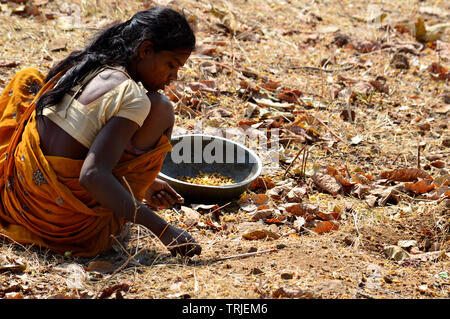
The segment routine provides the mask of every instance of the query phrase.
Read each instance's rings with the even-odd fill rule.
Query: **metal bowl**
[[[262,169],[262,162],[254,152],[241,144],[221,137],[208,135],[196,134],[174,136],[171,141],[174,150],[167,154],[158,177],[165,181],[175,189],[178,193],[184,197],[186,202],[195,203],[220,203],[238,198],[242,193],[246,191],[250,183],[256,179],[260,174]],[[182,181],[176,178],[182,176],[195,177],[200,173],[218,173],[224,176],[230,177],[236,182],[232,185],[216,186],[194,184]]]

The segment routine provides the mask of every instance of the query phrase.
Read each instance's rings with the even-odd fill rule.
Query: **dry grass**
[[[445,105],[443,96],[449,92],[448,81],[434,81],[425,69],[435,61],[449,68],[449,56],[425,46],[419,55],[407,53],[411,68],[404,70],[393,68],[390,63],[395,50],[389,47],[364,53],[332,44],[337,33],[349,35],[353,40],[416,44],[414,36],[361,21],[361,17],[385,11],[390,27],[399,24],[411,25],[422,15],[428,26],[448,20],[450,6],[441,1],[399,1],[386,3],[359,1],[213,1],[214,5],[228,14],[223,21],[212,14],[209,0],[177,2],[196,21],[198,44],[215,46],[217,50],[213,57],[195,53],[185,66],[178,85],[183,90],[192,82],[214,80],[219,93],[198,92],[199,105],[186,98],[174,103],[177,111],[176,123],[179,129],[193,128],[196,120],[208,118],[203,128],[232,128],[245,118],[244,113],[249,97],[239,93],[241,79],[258,87],[271,80],[304,93],[301,97],[312,102],[294,106],[294,110],[312,117],[311,125],[323,139],[311,147],[306,161],[300,155],[284,179],[296,183],[303,178],[292,172],[300,168],[307,172],[315,165],[347,166],[351,172],[358,168],[374,175],[388,169],[417,166],[418,145],[423,141],[422,167],[430,164],[424,157],[431,154],[440,154],[448,167],[449,148],[442,145],[448,136],[448,113],[437,113],[436,109]],[[110,297],[139,298],[271,298],[279,287],[293,287],[323,298],[449,298],[448,257],[405,265],[386,258],[382,247],[407,239],[417,240],[419,246],[437,243],[441,251],[448,252],[448,202],[417,198],[403,193],[398,204],[371,208],[362,200],[349,196],[331,196],[312,187],[303,201],[317,205],[325,212],[337,207],[345,212],[337,230],[319,235],[307,227],[301,234],[292,230],[292,219],[277,228],[282,237],[276,240],[244,241],[239,227],[251,217],[235,202],[224,208],[221,220],[228,228],[219,232],[207,227],[193,226],[190,230],[203,247],[202,256],[187,260],[172,257],[156,238],[143,227],[133,226],[129,240],[115,246],[113,251],[90,260],[58,255],[35,247],[23,247],[3,240],[0,247],[0,265],[26,265],[25,269],[4,268],[0,270],[0,297],[48,298],[53,297],[96,298],[107,288],[122,284]],[[61,20],[35,16],[21,17],[4,10],[0,11],[0,62],[18,62],[17,68],[0,67],[0,88],[4,87],[12,75],[22,67],[36,66],[45,71],[69,52],[84,46],[95,30],[116,20],[123,20],[153,1],[80,1],[70,1],[81,9],[80,24],[71,29]],[[350,103],[343,98],[332,98],[330,93],[339,82],[339,76],[358,81],[383,75],[389,88],[389,95],[376,92],[367,97],[358,97]],[[291,143],[280,145],[281,167],[264,173],[278,183],[303,144]],[[48,1],[39,11],[67,17],[68,3],[61,1]],[[314,71],[323,59],[331,60],[335,69],[351,64],[354,69],[337,72]],[[105,274],[85,270],[90,263],[98,260],[108,261],[113,268]],[[184,217],[171,209],[160,212],[171,223],[184,227]],[[217,261],[219,257],[239,255],[255,250],[259,252],[278,247],[278,251]],[[201,69],[209,61],[217,61],[222,68],[214,75]],[[226,24],[235,22],[238,33],[231,35],[216,23]],[[231,112],[226,117],[206,116],[207,112],[218,108]],[[355,121],[344,121],[340,116],[343,110],[355,112]],[[434,177],[442,176],[449,171],[430,166],[428,172]],[[433,15],[422,13],[420,7],[437,7],[441,13]],[[349,141],[358,135],[363,141],[353,146]],[[430,122],[430,131],[419,127]],[[440,40],[449,42],[448,31]],[[423,230],[433,231],[429,237]]]

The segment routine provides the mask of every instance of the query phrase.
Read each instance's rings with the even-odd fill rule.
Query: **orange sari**
[[[126,221],[109,210],[99,205],[78,182],[83,161],[55,156],[45,156],[40,147],[40,139],[36,126],[34,104],[38,97],[54,86],[54,80],[44,84],[45,76],[36,69],[28,68],[17,73],[0,96],[0,233],[22,244],[33,243],[60,253],[71,252],[74,256],[87,257],[96,255],[110,249],[113,243],[112,236],[120,231]],[[137,200],[142,201],[148,187],[152,184],[161,168],[166,152],[171,151],[171,143],[164,134],[154,149],[140,156],[134,156],[124,153],[113,173],[128,191],[123,180],[125,178]],[[35,97],[31,88],[44,85]]]

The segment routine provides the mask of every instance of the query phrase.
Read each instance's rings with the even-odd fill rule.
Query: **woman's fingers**
[[[179,254],[186,257],[192,257],[195,255],[200,255],[202,249],[200,245],[196,243],[195,239],[188,233],[184,230],[176,228],[171,226],[169,232],[170,233],[166,235],[172,240],[165,244],[173,256],[174,254]]]
[[[184,202],[184,198],[173,189],[169,184],[165,184],[165,188],[164,191],[165,191],[174,197],[176,202],[182,203]]]
[[[158,195],[153,195],[152,198],[152,203],[151,203],[154,208],[158,209],[162,207],[162,203],[161,202],[157,196]]]

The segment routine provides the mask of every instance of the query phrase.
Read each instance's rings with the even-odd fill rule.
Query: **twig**
[[[211,214],[214,213],[219,210],[229,205],[230,204],[232,203],[230,202],[228,202],[228,203],[222,206],[217,208],[211,212]]]
[[[295,157],[289,165],[285,171],[283,175],[283,179],[284,179],[292,166],[302,152],[306,147],[306,144],[304,147],[300,149],[298,153],[297,153]]]
[[[26,247],[20,243],[16,241],[12,238],[5,234],[1,233],[0,232],[0,237],[2,237],[6,238],[6,239],[11,241],[15,244],[21,246],[25,251],[30,252],[29,248]]]
[[[421,144],[423,143],[419,143],[418,146],[417,162],[417,168],[420,169],[421,169],[421,158],[420,160],[421,154],[421,149],[423,145]]]
[[[310,151],[313,146],[305,150],[305,153],[303,154],[302,169],[302,177],[305,177],[306,179],[306,172],[305,174],[306,169],[306,165],[310,152]]]
[[[278,251],[277,247],[272,249],[270,249],[259,251],[246,253],[234,255],[218,258],[213,260],[213,262],[221,261],[230,259],[239,258],[245,258],[256,255],[266,253]]]
[[[139,206],[138,208],[138,203],[130,186],[125,177],[126,176],[122,176],[123,179],[128,188],[131,195],[133,199],[133,201],[135,208],[133,221],[134,225],[136,223],[136,219],[137,213]],[[138,232],[136,248],[136,252],[139,246],[139,232]]]
[[[345,144],[347,144],[347,142],[345,141],[335,133],[334,132],[334,131],[329,128],[326,124],[314,115],[311,114],[311,116],[315,119],[322,125],[334,136],[340,141],[344,143]]]
[[[115,240],[117,245],[129,256],[130,256],[130,254],[127,250],[126,252],[125,246],[124,248],[122,244],[116,237],[117,236],[111,235],[111,237]]]
[[[307,66],[290,66],[290,68],[295,69],[305,69],[315,71],[326,72],[330,73],[335,72],[347,71],[352,69],[355,67],[353,66],[349,66],[337,69],[328,69],[319,67]]]
[[[403,153],[399,153],[394,160],[391,165],[394,166],[394,165],[397,161],[398,159],[402,154]]]
[[[368,299],[377,299],[371,295],[361,291],[362,290],[359,290],[355,293],[358,294]]]

